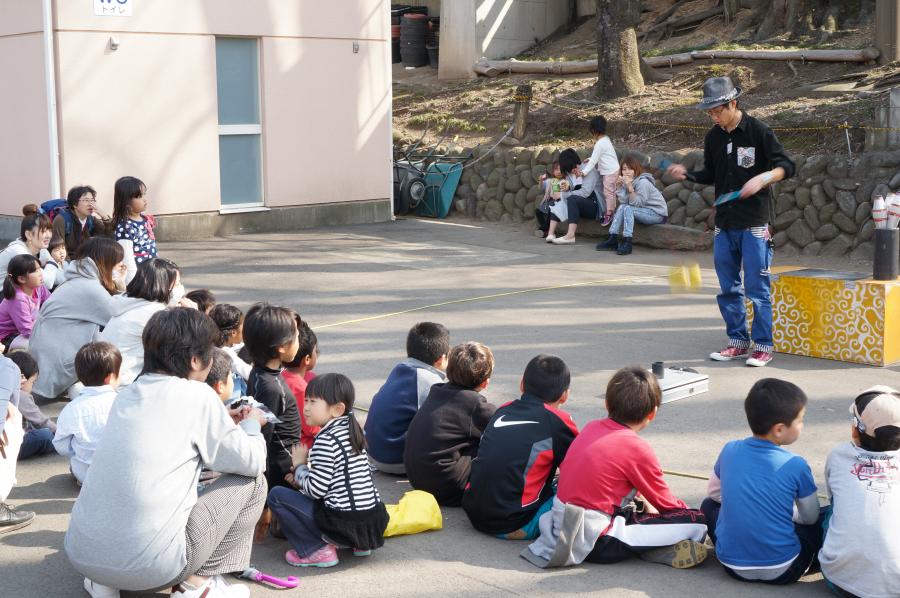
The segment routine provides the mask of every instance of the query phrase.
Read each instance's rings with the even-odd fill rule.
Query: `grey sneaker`
[[[640,554],[640,558],[645,561],[668,565],[670,567],[682,569],[690,568],[698,565],[706,559],[708,550],[705,544],[690,540],[683,540],[671,546],[663,547],[645,552]]]
[[[4,533],[25,527],[32,523],[36,513],[29,511],[20,511],[5,503],[0,503],[0,533]]]

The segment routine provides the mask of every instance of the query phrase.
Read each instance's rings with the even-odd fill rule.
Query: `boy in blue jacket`
[[[397,364],[390,373],[386,381],[373,398],[364,428],[366,437],[369,462],[373,468],[388,474],[405,475],[404,454],[407,431],[410,423],[434,384],[443,382],[450,348],[449,331],[444,325],[431,322],[419,322],[410,329],[407,338],[407,359]]]

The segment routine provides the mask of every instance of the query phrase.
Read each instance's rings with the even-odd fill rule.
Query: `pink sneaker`
[[[754,367],[765,367],[773,358],[772,353],[765,351],[754,351],[746,361],[746,365]]]
[[[290,550],[285,553],[285,559],[288,564],[297,567],[314,567],[325,568],[335,566],[339,562],[335,546],[327,543],[325,546],[310,555],[306,557],[300,557],[295,550]]]
[[[710,354],[710,359],[717,361],[728,361],[743,358],[749,356],[749,349],[731,346],[729,346],[721,350]]]
[[[369,557],[372,553],[372,549],[362,549],[354,548],[352,552],[354,557]]]
[[[612,220],[612,214],[604,214],[604,215],[600,221],[600,225],[604,227],[608,226],[611,224]]]

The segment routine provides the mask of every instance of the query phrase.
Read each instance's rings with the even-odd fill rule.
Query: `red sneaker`
[[[285,553],[285,559],[288,564],[297,567],[316,567],[325,568],[335,566],[339,562],[335,546],[327,543],[325,546],[313,553],[305,557],[300,557],[295,550],[290,550]]]
[[[729,346],[721,350],[710,354],[710,359],[717,361],[728,361],[743,358],[749,355],[749,348],[744,348],[732,346]]]
[[[765,367],[773,358],[772,353],[765,351],[754,351],[751,356],[747,359],[746,364],[753,367]]]

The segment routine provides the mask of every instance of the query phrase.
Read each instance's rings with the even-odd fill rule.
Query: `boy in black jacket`
[[[285,474],[292,472],[291,448],[300,441],[301,421],[295,398],[280,374],[284,363],[292,361],[299,349],[298,330],[292,309],[259,303],[251,307],[245,317],[243,331],[245,346],[249,353],[253,364],[248,381],[247,395],[264,404],[281,422],[265,425],[262,430],[267,442],[267,481],[270,489],[280,485],[290,487],[284,479]]]
[[[404,458],[406,473],[413,488],[433,494],[438,503],[447,506],[459,506],[468,480],[472,462],[477,453],[481,433],[497,409],[479,393],[488,386],[494,363],[493,355],[489,348],[477,342],[467,342],[452,348],[448,357],[447,376],[449,382],[433,385],[427,398],[411,421],[407,435]]]
[[[520,386],[522,397],[499,408],[482,435],[477,457],[472,463],[470,480],[461,503],[473,526],[480,531],[508,539],[535,539],[539,533],[538,523],[541,515],[551,508],[555,491],[554,476],[579,430],[568,414],[558,408],[567,401],[569,395],[570,371],[560,357],[542,354],[533,358],[527,365]]]

